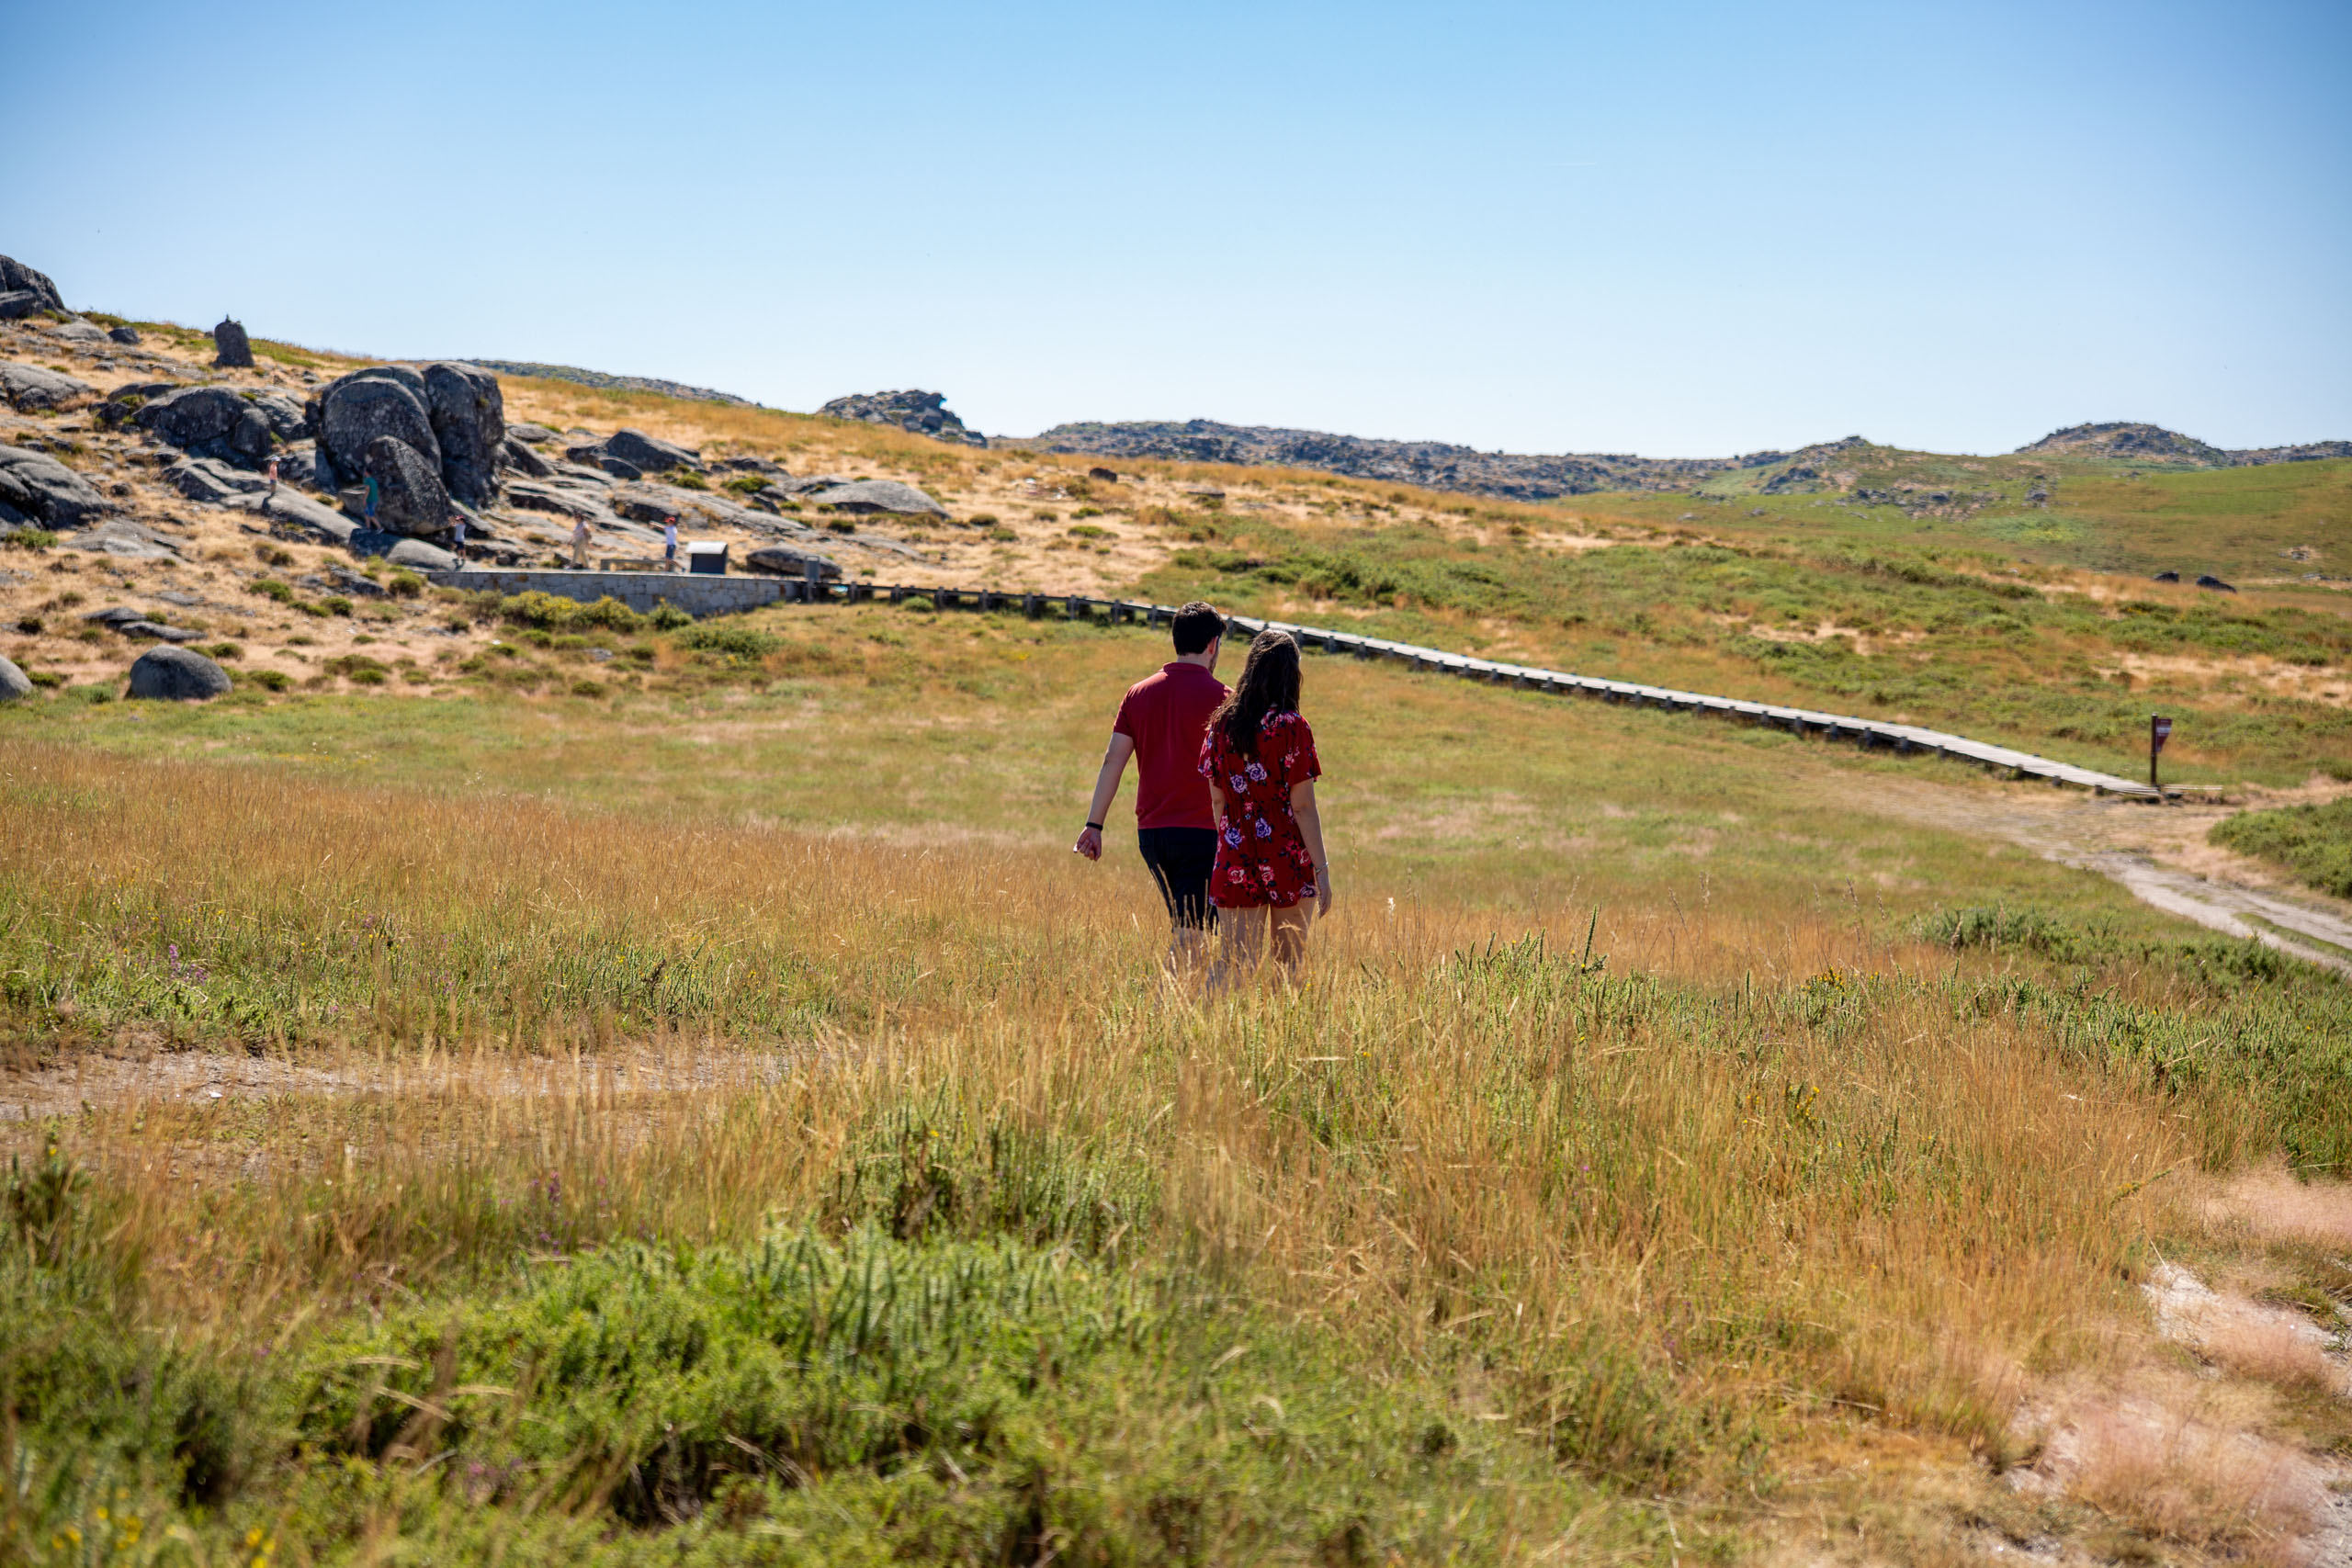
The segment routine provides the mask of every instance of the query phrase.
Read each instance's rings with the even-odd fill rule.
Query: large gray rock
[[[60,547],[93,553],[102,553],[117,558],[180,560],[178,547],[153,529],[125,518],[108,518],[60,538]]]
[[[274,496],[264,491],[237,497],[225,504],[252,513],[284,530],[306,532],[335,544],[348,544],[359,526],[348,515],[282,485]]]
[[[430,421],[440,446],[442,480],[449,494],[468,503],[482,504],[495,498],[497,489],[497,471],[505,435],[503,394],[495,376],[470,365],[437,362],[424,368]]]
[[[141,343],[141,334],[128,323],[111,328],[106,334],[110,341],[119,344],[136,346]]]
[[[0,291],[0,320],[18,320],[31,317],[49,308],[40,294],[30,290]]]
[[[34,690],[32,682],[19,667],[5,656],[0,656],[0,704],[9,703],[30,697]]]
[[[247,334],[243,327],[232,319],[225,319],[211,330],[217,351],[214,365],[224,367],[252,367],[254,363]]]
[[[684,447],[651,437],[635,430],[622,429],[602,444],[605,453],[646,472],[662,472],[680,468],[698,469],[703,466],[698,455]]]
[[[513,436],[510,426],[510,434],[501,446],[503,467],[532,479],[545,479],[552,477],[555,471],[553,467],[529,446]]]
[[[74,528],[119,508],[72,469],[45,454],[0,445],[0,502],[50,529]]]
[[[207,656],[179,646],[159,646],[142,654],[130,667],[129,696],[137,699],[176,700],[203,700],[225,694],[232,689],[230,679],[219,664]]]
[[[948,515],[946,508],[916,487],[899,481],[863,479],[808,492],[804,498],[815,504],[850,513],[885,513],[908,515]]]
[[[269,412],[257,399],[226,386],[197,386],[178,389],[145,400],[130,416],[133,423],[190,455],[255,468],[267,457],[277,437]]]
[[[944,407],[944,394],[911,389],[899,391],[852,395],[829,401],[818,411],[821,416],[890,425],[939,440],[986,447],[987,437],[967,428],[957,416]]]
[[[266,491],[268,481],[262,476],[211,458],[182,457],[164,471],[166,481],[184,497],[205,504],[226,505],[244,494]]]
[[[57,287],[47,276],[7,256],[0,255],[0,292],[30,292],[40,300],[38,308],[62,311],[65,308]]]
[[[422,377],[403,367],[382,367],[354,373],[327,385],[311,405],[311,429],[342,482],[355,482],[365,476],[367,449],[377,438],[390,436],[424,457],[438,476],[441,452],[431,422],[428,400]]]
[[[507,425],[507,435],[514,440],[533,445],[548,443],[557,439],[557,433],[548,427],[528,422],[516,422]]]
[[[377,480],[379,495],[377,522],[390,532],[410,536],[435,535],[447,528],[451,500],[436,468],[422,453],[401,439],[380,435],[368,444],[363,457],[363,474]]]
[[[805,578],[813,565],[820,580],[838,580],[842,576],[839,563],[823,555],[782,545],[767,545],[749,551],[741,559],[749,570],[775,575]]]
[[[455,553],[418,538],[407,537],[387,532],[362,528],[352,534],[347,542],[354,553],[363,557],[380,557],[390,564],[423,570],[453,570],[462,564]]]
[[[72,377],[40,367],[10,361],[0,361],[0,397],[18,412],[27,412],[61,407],[95,392],[95,388]]]

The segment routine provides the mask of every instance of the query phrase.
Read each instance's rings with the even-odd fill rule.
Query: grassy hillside
[[[874,610],[756,621],[774,644],[691,647],[690,634],[589,632],[653,655],[643,687],[571,697],[561,632],[512,661],[540,673],[461,696],[314,694],[166,712],[59,702],[2,714],[0,1010],[20,1119],[0,1301],[20,1474],[8,1550],[40,1562],[114,1551],[342,1560],[387,1550],[520,1562],[1184,1561],[1732,1561],[1827,1529],[1868,1556],[1932,1562],[1984,1529],[2186,1560],[2283,1553],[2320,1506],[2296,1456],[2352,1435],[2335,1402],[2245,1357],[2180,1386],[2133,1288],[2162,1256],[2314,1305],[2351,1282],[2301,1230],[2250,1229],[2227,1175],[2273,1156],[2325,1168],[2352,1155],[2343,989],[2249,947],[2185,936],[2097,878],[1850,809],[1857,781],[1915,770],[1781,737],[1317,660],[1308,669],[1341,891],[1306,987],[1200,1004],[1155,978],[1156,917],[1123,833],[1099,868],[1065,848],[1113,694],[1159,651],[1146,634]],[[2199,1446],[2100,1448],[2039,1493],[2003,1481],[2064,1431],[2107,1430],[2118,1399],[2176,1412]]]

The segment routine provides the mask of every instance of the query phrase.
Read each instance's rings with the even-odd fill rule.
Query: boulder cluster
[[[889,425],[938,440],[986,448],[987,437],[966,427],[958,417],[944,407],[944,393],[911,389],[867,394],[856,394],[832,400],[817,411],[821,416]]]

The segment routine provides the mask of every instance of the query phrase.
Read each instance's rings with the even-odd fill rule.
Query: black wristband
[[[1097,821],[1089,821],[1086,825],[1087,829],[1099,832],[1103,830],[1103,825]]]

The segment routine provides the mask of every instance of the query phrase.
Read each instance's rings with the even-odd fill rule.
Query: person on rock
[[[571,556],[572,565],[575,570],[585,570],[588,563],[587,550],[591,536],[591,531],[585,517],[575,520],[575,525],[571,535]]]
[[[1305,957],[1309,903],[1328,919],[1335,895],[1315,795],[1319,761],[1311,728],[1298,710],[1302,666],[1298,644],[1288,633],[1269,628],[1253,638],[1238,683],[1211,716],[1197,764],[1214,796],[1219,831],[1209,890],[1221,936],[1221,953],[1209,978],[1212,992],[1255,970],[1264,955],[1271,928],[1272,954],[1285,978],[1295,979]]]
[[[265,506],[276,497],[279,485],[279,458],[272,455],[266,461],[264,471],[268,484],[264,500]]]
[[[1226,626],[1220,614],[1197,600],[1177,610],[1171,626],[1175,660],[1129,689],[1120,705],[1082,832],[1072,848],[1091,862],[1101,859],[1103,825],[1130,756],[1138,762],[1137,848],[1162,897],[1172,924],[1168,964],[1173,973],[1187,975],[1199,965],[1216,914],[1206,896],[1217,843],[1208,784],[1196,767],[1209,716],[1229,695],[1215,674]]]
[[[677,519],[673,516],[667,516],[664,521],[663,534],[665,570],[675,571],[678,542]]]

